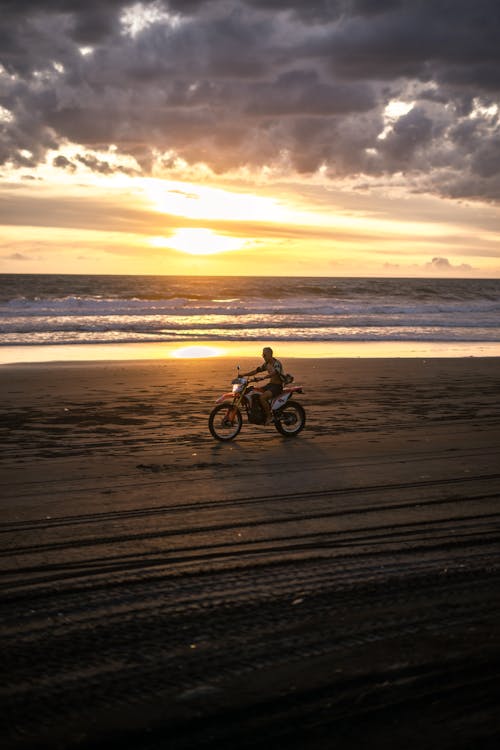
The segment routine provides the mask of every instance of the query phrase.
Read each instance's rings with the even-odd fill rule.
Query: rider
[[[262,392],[259,392],[260,401],[265,414],[265,424],[272,422],[271,408],[269,400],[278,396],[283,391],[283,367],[280,361],[273,357],[273,350],[269,347],[265,347],[262,352],[264,362],[262,365],[251,371],[243,374],[243,376],[251,376],[261,372],[268,372],[264,378],[269,377],[269,381]]]

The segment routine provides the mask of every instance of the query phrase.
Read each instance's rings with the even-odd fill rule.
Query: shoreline
[[[264,346],[271,345],[279,358],[288,359],[397,359],[493,357],[500,357],[500,342],[426,342],[420,341],[366,342],[309,342],[256,340],[252,341],[221,341],[105,344],[73,344],[0,346],[0,365],[98,362],[201,359],[213,359],[242,357],[257,358]]]

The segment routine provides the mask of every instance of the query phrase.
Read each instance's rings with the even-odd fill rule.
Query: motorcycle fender
[[[290,391],[289,393],[284,393],[280,394],[277,398],[272,401],[272,410],[276,410],[280,408],[287,402],[291,395]]]
[[[216,401],[217,404],[221,403],[225,401],[230,400],[232,401],[234,395],[231,391],[220,396]]]

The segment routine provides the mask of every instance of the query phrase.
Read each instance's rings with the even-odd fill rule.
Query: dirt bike
[[[266,421],[266,417],[260,401],[259,390],[255,388],[253,384],[267,377],[250,380],[244,376],[240,376],[238,367],[238,377],[232,380],[232,391],[225,393],[216,400],[217,404],[211,412],[208,421],[209,429],[213,437],[221,441],[228,441],[234,439],[240,432],[243,422],[243,413],[246,413],[249,423],[264,425]],[[286,376],[284,389],[278,396],[271,400],[271,413],[274,426],[278,432],[287,437],[294,437],[304,428],[306,420],[305,412],[301,404],[292,399],[293,395],[304,392],[301,386],[291,386],[292,376]]]

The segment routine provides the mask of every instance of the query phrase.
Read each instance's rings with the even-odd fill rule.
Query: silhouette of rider
[[[273,350],[269,347],[265,347],[262,352],[264,363],[260,366],[253,370],[243,374],[243,376],[251,376],[261,372],[267,372],[263,379],[269,378],[269,382],[263,386],[264,390],[259,392],[259,396],[265,417],[265,424],[272,423],[272,418],[270,402],[270,398],[275,398],[283,391],[283,367],[280,361],[273,357]]]

